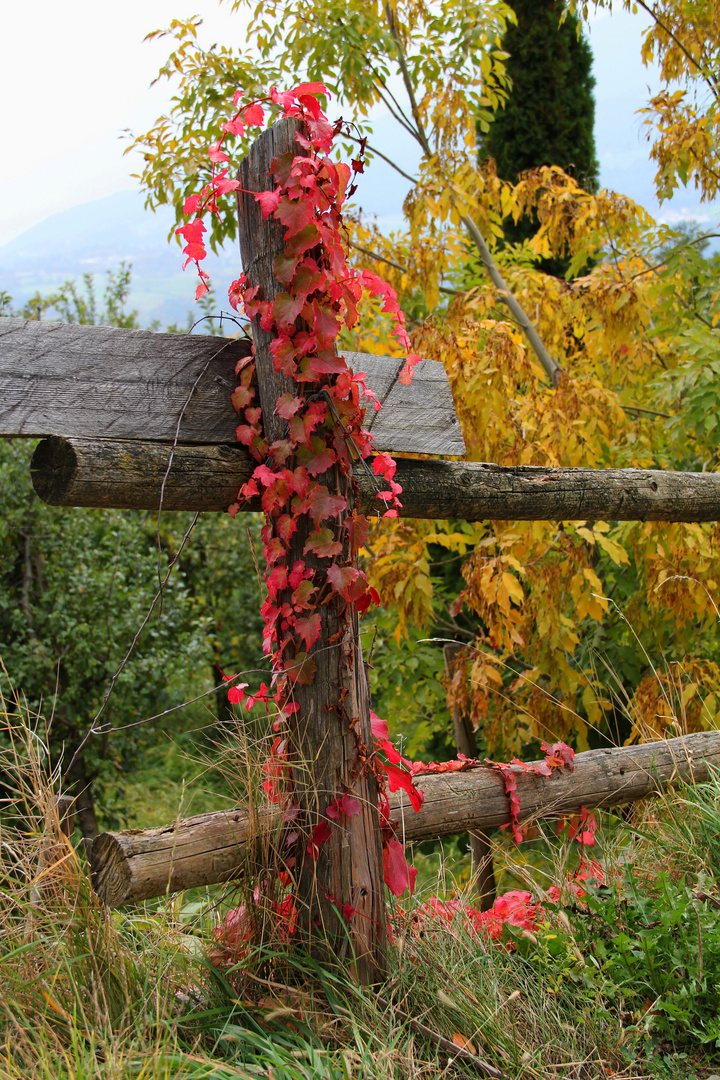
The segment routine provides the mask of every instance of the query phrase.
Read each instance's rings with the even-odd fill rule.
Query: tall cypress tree
[[[509,53],[507,70],[513,82],[506,106],[497,112],[488,132],[480,136],[479,159],[494,158],[499,176],[509,182],[516,182],[520,173],[544,165],[557,165],[567,171],[588,191],[596,190],[599,169],[594,138],[595,103],[593,93],[592,52],[586,39],[578,33],[578,19],[568,12],[562,22],[563,0],[513,0],[512,5],[517,17],[517,25],[509,25],[503,40],[503,49]],[[516,225],[507,222],[506,236],[509,241],[517,242],[532,236],[538,225],[531,220],[522,220]],[[562,260],[544,260],[542,268],[551,273],[563,272]]]

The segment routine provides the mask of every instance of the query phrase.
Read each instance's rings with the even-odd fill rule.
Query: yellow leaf
[[[519,606],[523,604],[524,600],[524,594],[521,586],[517,579],[511,574],[507,572],[503,572],[502,577],[502,582],[510,598]]]
[[[604,593],[602,584],[599,578],[593,569],[589,567],[585,567],[583,570],[583,575],[597,593],[601,595]]]
[[[433,587],[431,581],[427,576],[420,574],[415,578],[414,582],[415,588],[431,599],[433,595]]]
[[[629,564],[629,557],[624,547],[607,537],[600,534],[596,534],[597,543],[601,549],[605,551],[616,564]]]

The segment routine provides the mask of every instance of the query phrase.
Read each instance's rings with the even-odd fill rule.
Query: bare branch
[[[410,272],[407,268],[396,262],[380,254],[355,243],[351,241],[350,243],[353,248],[358,251],[377,261],[382,262],[392,267],[402,273],[409,274]],[[455,289],[449,287],[439,286],[439,291],[445,294],[454,296],[463,295],[463,291]]]
[[[699,64],[690,52],[677,37],[672,31],[660,18],[654,9],[642,0],[635,0],[638,4],[657,24],[660,28],[677,46],[682,52],[690,63],[696,69],[708,86],[711,92],[716,99],[718,98],[717,82]]]
[[[417,139],[417,135],[411,124],[405,120],[403,116],[399,115],[400,109],[397,113],[395,110],[386,99],[381,90],[378,88],[377,92],[388,110],[397,122],[412,136]],[[383,82],[379,84],[389,93]],[[392,97],[393,102],[396,100]]]
[[[493,283],[525,334],[528,341],[549,378],[552,386],[556,388],[558,384],[561,368],[551,356],[524,310],[501,276],[479,229],[471,217],[460,210],[453,195],[453,201],[479,253],[481,259]],[[427,157],[432,158],[433,154],[420,115],[402,44],[390,3],[386,1],[385,12],[390,32],[395,42],[398,61],[410,103],[413,117],[417,127],[417,137]]]
[[[399,166],[383,153],[376,148],[370,145],[366,141],[365,145],[367,150],[383,159],[397,172],[414,185],[417,183],[417,179],[408,174],[403,170]],[[345,132],[343,137],[362,144],[363,140],[349,132]]]
[[[388,1],[385,6],[386,17],[391,34],[395,42],[398,59],[403,79],[410,103],[412,113],[417,129],[415,136],[429,159],[433,156],[420,115],[402,44],[395,21],[394,14]]]
[[[503,279],[494,261],[478,227],[470,216],[461,213],[461,218],[474,242],[484,266],[503,300],[507,305],[520,326],[552,384],[556,389],[562,369],[550,355],[532,323],[522,307]]]

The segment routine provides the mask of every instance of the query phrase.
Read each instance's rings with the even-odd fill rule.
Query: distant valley
[[[167,237],[175,221],[172,212],[167,206],[154,214],[144,208],[142,195],[138,191],[126,190],[64,211],[52,216],[0,247],[0,289],[10,294],[18,307],[36,293],[47,294],[67,280],[89,272],[95,274],[98,291],[104,286],[105,271],[116,269],[122,260],[132,265],[133,287],[129,307],[138,311],[141,324],[145,326],[157,320],[162,328],[173,322],[185,326],[190,311],[197,313],[194,295],[196,280],[191,268],[184,274],[182,270],[183,258],[180,247]],[[239,253],[229,250],[218,257],[209,255],[205,264],[216,287],[219,307],[227,308],[226,288],[241,269]]]

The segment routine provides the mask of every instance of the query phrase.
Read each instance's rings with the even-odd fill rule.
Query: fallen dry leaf
[[[460,1049],[465,1050],[474,1055],[478,1054],[476,1048],[472,1042],[460,1033],[454,1033],[451,1037],[452,1043]]]

